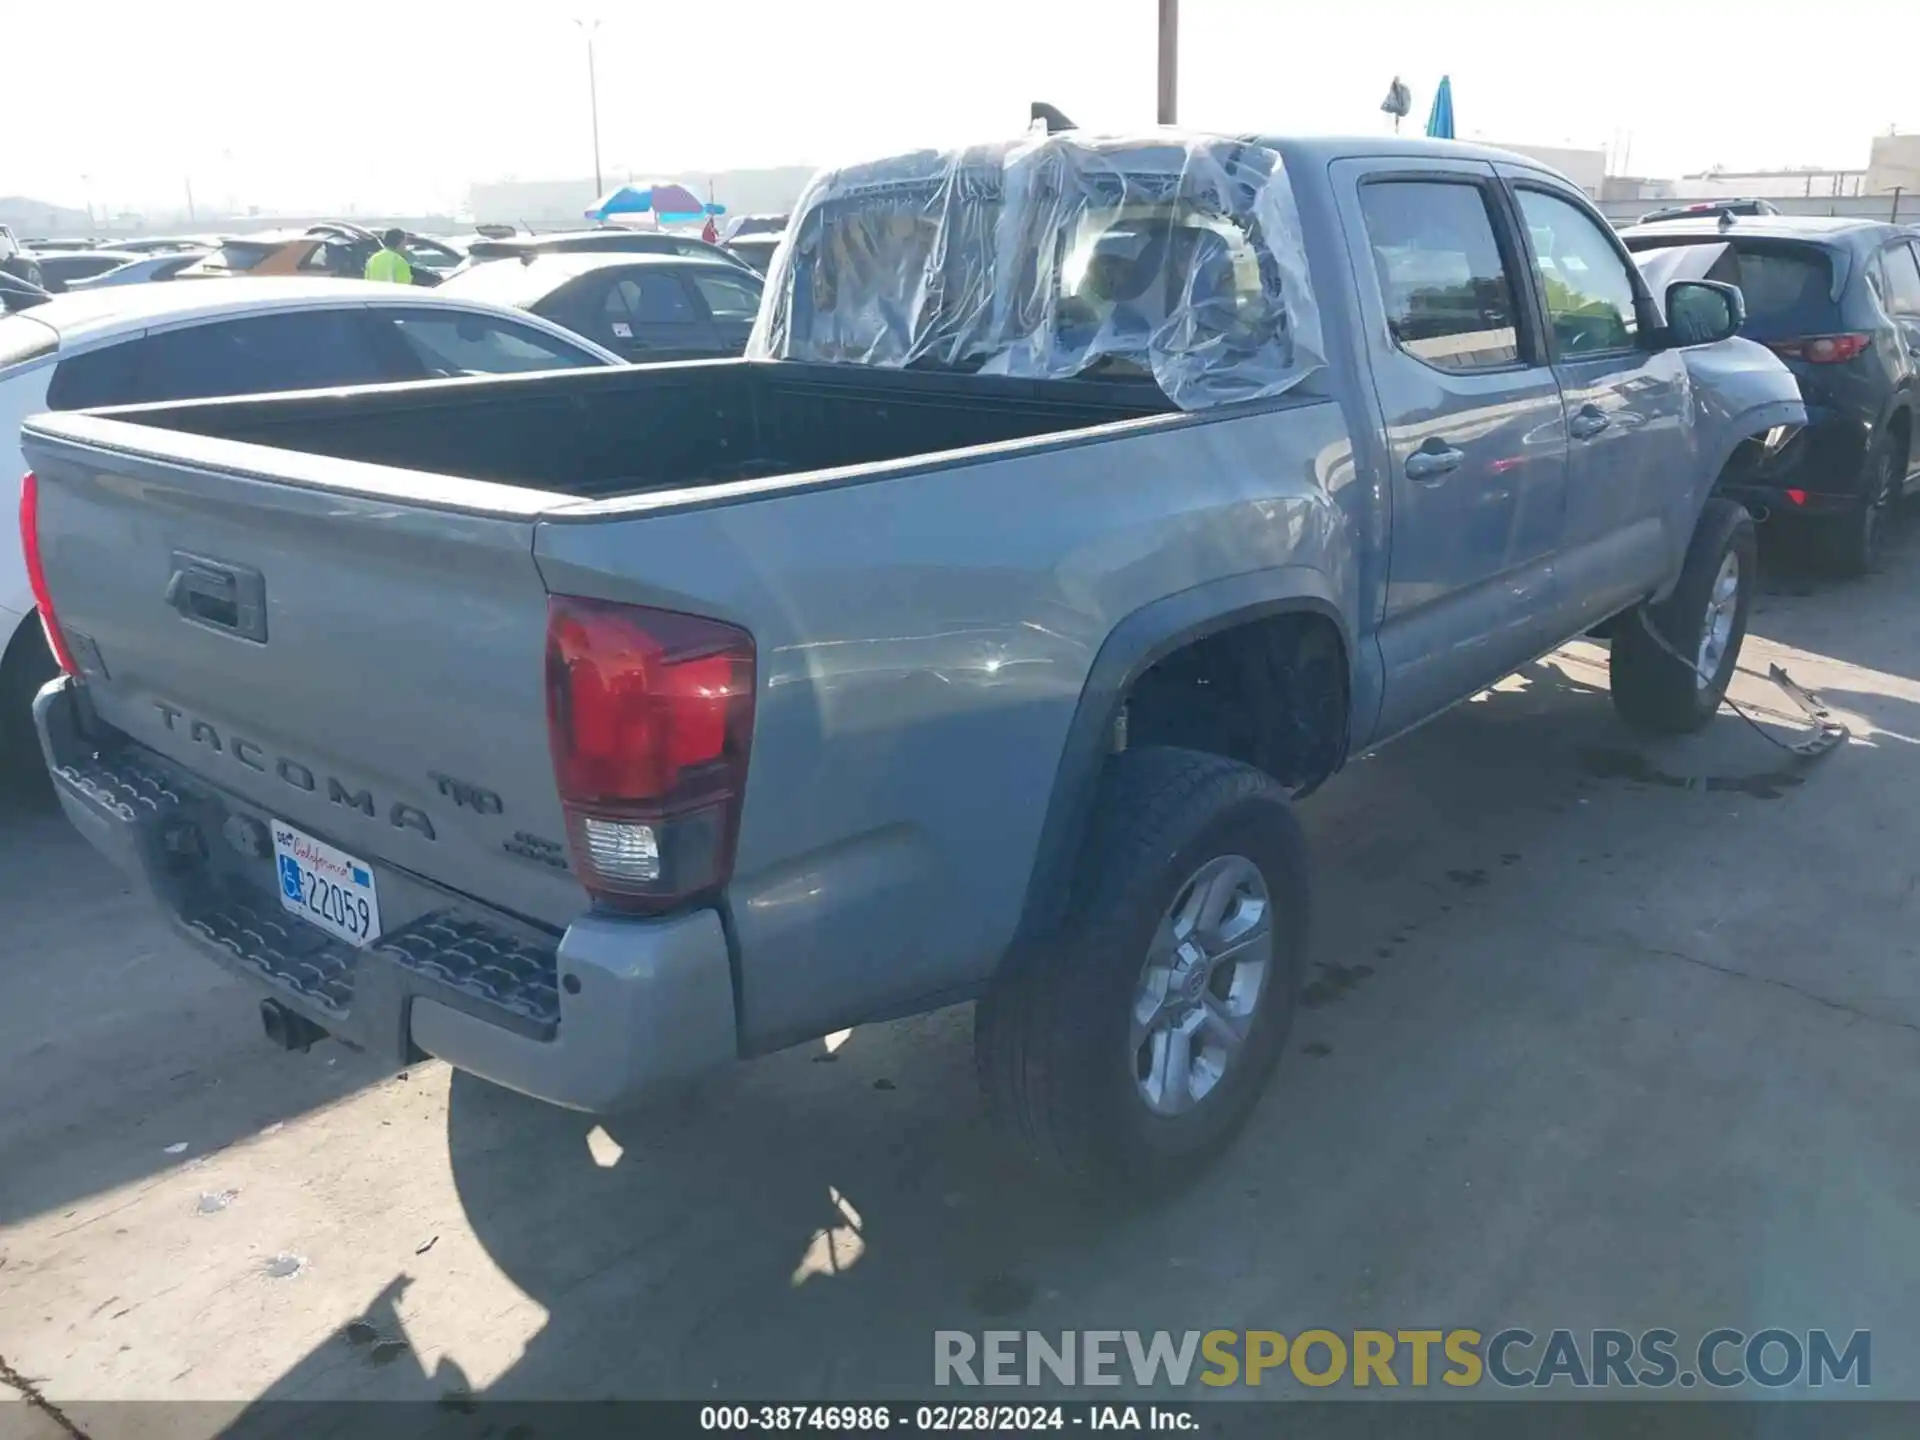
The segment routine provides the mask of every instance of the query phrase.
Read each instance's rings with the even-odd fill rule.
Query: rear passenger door
[[[1682,354],[1676,349],[1650,350],[1642,336],[1652,314],[1639,271],[1609,225],[1574,191],[1533,170],[1500,165],[1511,186],[1524,231],[1537,304],[1546,316],[1550,353],[1565,405],[1569,452],[1566,524],[1555,569],[1563,608],[1555,640],[1579,633],[1653,591],[1674,571],[1689,539],[1696,497],[1678,468],[1699,463],[1691,444],[1691,392]]]
[[[637,266],[612,274],[602,302],[608,338],[601,341],[629,360],[639,363],[706,357],[719,353],[720,343],[704,311],[674,268],[659,266]]]
[[[1567,446],[1559,387],[1546,358],[1506,197],[1490,164],[1460,161],[1394,162],[1351,160],[1336,163],[1333,173],[1361,305],[1367,359],[1384,424],[1391,520],[1386,600],[1378,637],[1385,668],[1385,697],[1373,738],[1388,737],[1500,678],[1550,644],[1554,555],[1564,520]]]

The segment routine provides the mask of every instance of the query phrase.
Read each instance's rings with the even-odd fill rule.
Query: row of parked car
[[[312,274],[359,279],[381,240],[373,231],[350,222],[328,221],[305,228],[235,236],[156,236],[123,240],[16,238],[8,227],[0,224],[0,274],[48,294],[169,279]],[[785,227],[785,215],[748,215],[731,221],[724,241],[711,242],[702,237],[609,224],[578,231],[519,234],[513,226],[484,226],[467,241],[407,233],[403,245],[417,285],[430,287],[474,265],[495,259],[584,252],[661,254],[738,264],[763,275]]]
[[[406,249],[417,283],[405,288],[355,279],[378,240],[360,227],[335,222],[295,233],[225,238],[151,237],[102,249],[80,240],[11,248],[16,263],[0,276],[25,288],[30,274],[65,293],[0,293],[0,482],[8,510],[22,468],[17,437],[22,420],[40,411],[365,384],[737,355],[743,349],[761,298],[762,276],[744,256],[694,236],[617,227],[538,235],[495,229],[466,244],[409,235]],[[27,701],[52,670],[18,548],[0,547],[0,771],[31,776],[35,762]],[[765,224],[745,231],[747,239],[766,240]]]

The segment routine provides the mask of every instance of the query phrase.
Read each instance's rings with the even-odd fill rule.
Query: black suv
[[[1846,574],[1864,573],[1877,563],[1887,513],[1920,475],[1914,414],[1920,406],[1920,229],[1849,218],[1774,215],[1723,217],[1632,227],[1621,235],[1660,294],[1671,279],[1703,278],[1739,285],[1748,313],[1741,334],[1770,347],[1797,375],[1808,410],[1809,425],[1780,448],[1752,447],[1722,479],[1721,488],[1762,517],[1802,517],[1819,526],[1818,541],[1830,566]]]

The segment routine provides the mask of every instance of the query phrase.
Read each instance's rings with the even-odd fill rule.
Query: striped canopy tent
[[[651,214],[658,223],[679,223],[698,220],[725,213],[725,206],[702,201],[685,186],[674,182],[653,181],[617,187],[601,197],[585,213],[588,219],[603,222],[617,216]]]

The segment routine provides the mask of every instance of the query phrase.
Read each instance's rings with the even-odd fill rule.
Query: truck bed
[[[922,454],[1042,436],[1174,411],[1151,380],[1064,382],[828,365],[723,360],[283,396],[130,407],[107,414],[158,427],[336,458],[484,480],[590,499],[892,461]]]

